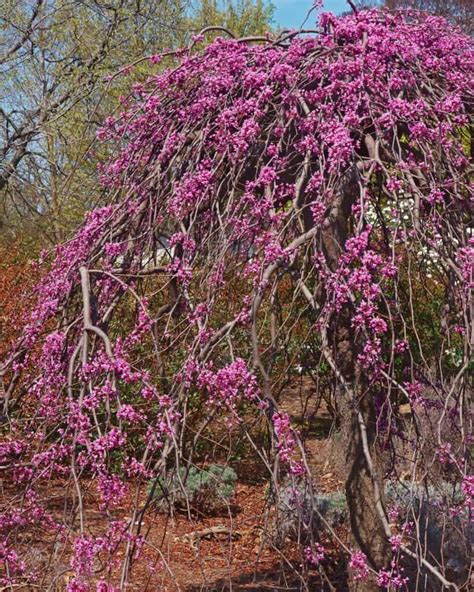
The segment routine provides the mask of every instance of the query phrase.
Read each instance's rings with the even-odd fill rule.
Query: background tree
[[[383,6],[391,10],[404,9],[412,9],[442,16],[451,22],[461,27],[467,33],[472,36],[474,32],[474,9],[471,0],[372,0],[354,0],[353,5],[356,9],[379,8]]]
[[[119,96],[130,91],[130,79],[117,78],[112,86],[108,85],[107,77],[137,59],[160,51],[184,46],[201,27],[217,23],[230,25],[236,33],[244,35],[263,32],[268,29],[272,13],[270,6],[262,1],[214,2],[192,3],[182,0],[141,2],[126,0],[115,0],[106,3],[94,0],[66,2],[53,0],[21,1],[3,0],[0,4],[0,74],[2,78],[0,101],[0,136],[2,159],[0,165],[0,201],[2,234],[11,238],[18,234],[39,238],[40,243],[61,241],[81,218],[85,210],[101,202],[103,194],[95,184],[95,164],[101,153],[94,141],[96,127],[112,109]],[[134,73],[137,81],[147,78],[148,62],[144,62]]]
[[[469,0],[385,0],[385,6],[390,9],[410,8],[442,16],[461,27],[467,34],[474,35],[474,12],[473,3]]]

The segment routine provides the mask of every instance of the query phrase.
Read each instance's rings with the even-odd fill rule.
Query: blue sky
[[[284,28],[299,28],[304,20],[309,9],[313,4],[312,0],[271,0],[275,8],[275,12],[274,16],[275,24]],[[333,12],[337,14],[350,9],[345,0],[325,0],[324,6],[324,10]],[[314,27],[315,19],[315,12],[313,12],[305,26]]]

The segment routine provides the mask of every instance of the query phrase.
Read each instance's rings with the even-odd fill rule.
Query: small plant
[[[149,491],[153,496],[153,500],[157,508],[162,511],[174,507],[180,509],[188,508],[188,503],[191,510],[206,514],[221,511],[227,506],[234,496],[237,475],[232,468],[216,464],[213,464],[206,468],[192,467],[180,467],[164,479],[159,477],[149,482]]]
[[[347,519],[348,515],[347,501],[345,493],[342,491],[337,491],[330,493],[317,495],[315,500],[317,505],[318,512],[322,515],[331,526],[335,526],[342,523]]]
[[[329,493],[316,492],[311,500],[308,489],[303,485],[296,486],[285,485],[278,491],[277,513],[276,544],[281,545],[286,538],[303,541],[311,534],[315,535],[323,529],[323,520],[332,527],[344,523],[348,517],[347,503],[345,493],[341,491]]]

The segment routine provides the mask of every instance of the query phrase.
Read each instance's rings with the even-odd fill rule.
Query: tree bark
[[[352,546],[365,554],[371,567],[377,570],[390,565],[391,553],[385,527],[379,513],[383,506],[383,469],[380,457],[377,453],[376,434],[376,415],[372,394],[367,388],[367,381],[357,359],[361,344],[352,325],[352,304],[348,302],[338,314],[333,313],[327,328],[327,347],[337,373],[340,420],[347,470],[347,477],[345,486],[351,526]],[[340,193],[332,206],[321,231],[321,243],[329,268],[333,271],[337,270],[340,258],[350,231],[351,206],[357,201],[359,187],[356,167],[342,180]],[[371,592],[379,589],[374,581],[358,582],[352,579],[351,590],[359,592]],[[362,436],[361,421],[365,427],[365,444]],[[374,481],[379,485],[377,497]],[[370,465],[366,455],[370,453]]]

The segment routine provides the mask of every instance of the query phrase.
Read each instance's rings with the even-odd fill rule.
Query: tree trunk
[[[345,488],[349,512],[352,542],[351,546],[362,551],[367,557],[369,565],[377,570],[390,565],[391,555],[390,546],[377,507],[378,500],[383,506],[383,485],[382,481],[383,469],[380,457],[377,453],[376,434],[376,415],[371,391],[366,392],[366,382],[357,361],[358,346],[350,323],[351,311],[347,306],[337,318],[337,325],[332,332],[332,341],[335,354],[334,359],[345,385],[338,388],[340,423],[342,435],[342,443],[345,449],[346,475]],[[368,592],[379,589],[375,582],[358,582],[352,579],[351,590],[359,592]],[[367,450],[364,449],[360,420],[361,418],[365,426],[366,442]],[[377,482],[380,500],[376,499],[376,490],[374,486],[374,477]],[[367,461],[366,452],[370,454],[372,462],[372,470]]]
[[[360,434],[358,419],[356,413],[345,405],[348,411],[343,410],[342,420],[343,440],[347,447],[346,452],[347,475],[345,487],[350,518],[351,533],[354,546],[360,549],[367,557],[369,565],[376,570],[389,566],[391,557],[390,547],[380,518],[376,506],[372,476],[366,461]],[[369,426],[373,425],[373,406],[365,403],[360,406],[366,425],[368,425],[367,434],[373,458],[374,458],[374,430]],[[352,581],[351,590],[363,591],[380,589],[374,583],[371,588],[369,582],[360,582]],[[379,489],[383,491],[382,483],[378,481]]]
[[[383,506],[383,485],[381,478],[383,474],[380,457],[377,453],[376,436],[376,416],[372,393],[367,388],[367,381],[357,359],[361,345],[352,326],[352,305],[348,302],[338,314],[334,312],[327,328],[327,351],[332,358],[337,376],[340,420],[347,470],[346,491],[354,549],[359,549],[366,555],[370,566],[378,570],[390,564],[391,552],[384,525],[380,516],[380,510]],[[340,194],[334,203],[321,231],[321,241],[328,266],[333,271],[337,270],[341,254],[349,234],[351,209],[358,197],[357,169],[353,169],[341,182]],[[379,589],[374,581],[357,582],[353,580],[351,584],[351,590],[359,592],[368,592]],[[365,426],[366,443],[364,448],[361,423]],[[374,486],[374,477],[377,482],[380,500],[377,495]],[[367,453],[370,453],[372,468],[368,464]]]

